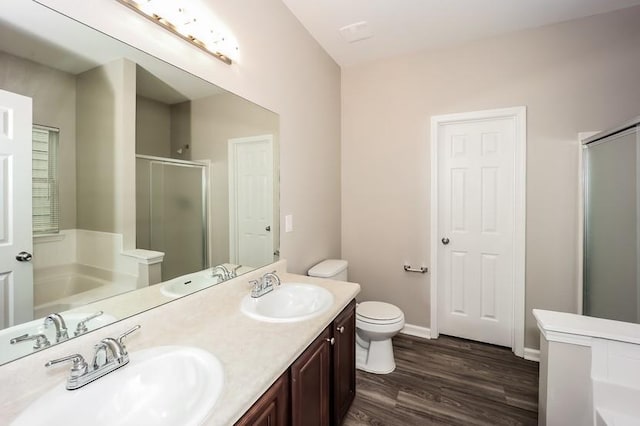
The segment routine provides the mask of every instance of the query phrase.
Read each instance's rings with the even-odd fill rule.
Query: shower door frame
[[[577,314],[584,315],[584,278],[585,274],[584,270],[585,266],[584,260],[585,246],[585,241],[584,237],[586,230],[586,223],[585,219],[586,209],[585,199],[586,189],[586,175],[587,171],[585,167],[587,151],[586,140],[599,133],[601,133],[596,131],[582,132],[578,133],[579,150],[578,157],[578,168],[579,190],[578,209],[577,234],[578,254],[576,275],[577,277]]]
[[[202,238],[203,248],[203,269],[206,269],[210,266],[209,251],[209,181],[210,169],[209,171],[210,164],[204,161],[192,161],[145,155],[136,154],[136,158],[148,160],[152,163],[154,162],[163,163],[170,163],[190,167],[197,167],[202,169],[202,196],[203,206],[202,210],[203,228]],[[150,192],[150,201],[151,205],[152,194]],[[151,173],[151,166],[148,171]],[[150,234],[152,233],[152,229],[150,229]]]

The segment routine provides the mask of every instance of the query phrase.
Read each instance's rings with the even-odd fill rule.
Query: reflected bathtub
[[[79,264],[64,265],[34,270],[34,317],[39,318],[50,314],[64,311],[91,303],[125,292],[136,289],[136,277]]]

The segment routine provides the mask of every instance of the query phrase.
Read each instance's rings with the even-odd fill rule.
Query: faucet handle
[[[85,360],[82,355],[78,354],[74,354],[65,357],[48,361],[45,365],[45,367],[49,367],[57,364],[69,361],[74,362],[70,373],[70,377],[79,377],[87,372],[88,366]]]
[[[77,336],[87,332],[88,330],[86,323],[91,320],[103,315],[104,311],[99,311],[95,313],[78,322],[74,335]]]
[[[50,346],[50,343],[46,335],[42,334],[28,335],[30,334],[23,334],[25,335],[18,336],[10,340],[10,344],[14,344],[26,341],[36,340],[33,346],[34,350],[42,349]]]
[[[242,266],[243,265],[238,265],[234,267],[233,267],[231,271],[230,272],[230,278],[238,277],[237,276],[237,272]]]
[[[135,325],[135,326],[125,332],[121,335],[116,338],[117,342],[121,345],[123,355],[127,354],[126,346],[125,348],[124,341],[125,337],[141,328],[141,326],[139,325]]]

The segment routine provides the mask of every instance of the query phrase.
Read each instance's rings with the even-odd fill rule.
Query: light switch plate
[[[293,216],[290,214],[289,214],[285,216],[285,232],[292,232],[293,230]]]

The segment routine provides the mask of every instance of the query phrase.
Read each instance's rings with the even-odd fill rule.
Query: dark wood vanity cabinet
[[[331,331],[328,326],[320,335],[291,366],[291,391],[292,425],[297,426],[329,426],[330,422],[331,358]]]
[[[290,424],[289,419],[290,408],[289,407],[289,371],[287,370],[262,396],[243,416],[236,424],[236,426],[287,426]]]
[[[352,301],[336,318],[296,361],[291,368],[291,376],[292,426],[316,426],[340,425],[351,405],[355,396],[355,301]]]
[[[332,402],[331,407],[332,425],[340,425],[348,411],[355,397],[356,376],[355,361],[355,301],[352,301],[333,322],[333,335],[334,339],[332,362]]]
[[[352,301],[298,358],[290,367],[235,425],[273,426],[325,426],[341,424],[355,396],[355,301]]]

